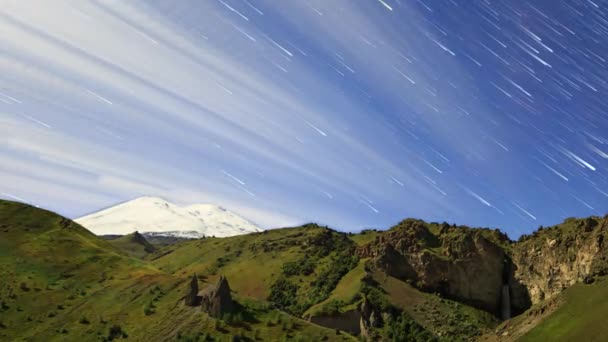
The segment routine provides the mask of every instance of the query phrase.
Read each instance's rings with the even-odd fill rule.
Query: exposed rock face
[[[376,240],[358,248],[357,252],[361,258],[370,258],[372,267],[381,269],[391,276],[407,281],[423,291],[439,293],[443,296],[457,300],[493,313],[503,318],[521,313],[534,304],[553,297],[576,282],[592,283],[595,276],[608,274],[608,254],[603,243],[608,237],[608,216],[604,218],[569,219],[555,227],[541,229],[530,236],[524,236],[517,242],[512,242],[503,234],[495,230],[451,226],[446,224],[429,224],[422,221],[409,219],[383,234],[377,236]]]
[[[188,286],[186,294],[184,300],[186,306],[196,306],[198,305],[200,301],[198,295],[198,280],[196,274],[194,274]]]
[[[444,225],[433,234],[424,222],[416,220],[405,220],[399,226],[380,236],[373,242],[358,249],[359,257],[372,258],[372,263],[392,276],[409,282],[423,291],[440,293],[444,296],[462,301],[496,314],[500,313],[501,296],[504,282],[503,273],[506,255],[502,248],[485,236],[496,235],[496,239],[503,239],[502,235],[489,230],[484,231]]]
[[[379,311],[372,307],[371,303],[368,300],[365,296],[360,306],[360,314],[361,316],[359,326],[360,324],[360,332],[361,336],[366,338],[370,337],[370,332],[374,330],[372,329],[382,326],[382,316]]]
[[[513,248],[513,262],[518,266],[514,277],[525,284],[529,292],[532,303],[536,304],[542,300],[551,298],[567,287],[577,282],[588,282],[596,275],[604,275],[608,269],[607,253],[604,248],[604,242],[608,233],[608,218],[593,217],[580,220],[569,219],[560,227],[543,229],[515,244]]]
[[[235,303],[232,301],[231,292],[227,279],[223,276],[221,276],[217,283],[207,288],[202,295],[201,302],[202,310],[206,312],[211,316],[219,319],[224,313],[233,311],[235,307]]]

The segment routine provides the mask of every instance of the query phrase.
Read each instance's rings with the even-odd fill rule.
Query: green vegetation
[[[7,201],[0,201],[0,273],[3,277],[0,287],[0,340],[82,341],[87,340],[193,340],[224,341],[237,336],[242,340],[255,340],[255,336],[269,340],[280,340],[287,336],[308,340],[353,340],[347,333],[336,337],[333,331],[277,311],[264,302],[264,290],[255,289],[241,293],[239,289],[246,288],[247,278],[233,277],[240,288],[235,289],[234,296],[247,310],[224,317],[225,321],[214,319],[201,312],[200,308],[189,308],[181,304],[191,269],[206,270],[220,257],[229,254],[229,260],[217,271],[222,272],[251,257],[250,245],[241,243],[248,240],[240,237],[233,241],[221,239],[209,239],[183,242],[145,256],[130,254],[118,245],[95,236],[80,226],[55,214],[26,205]],[[262,244],[279,243],[261,238],[268,236],[281,239],[282,235],[292,235],[289,229],[279,234],[259,234],[260,241],[253,241],[260,254]],[[267,253],[272,266],[268,277],[279,273],[283,260]],[[200,243],[218,248],[209,250],[214,257],[208,261],[198,249]],[[210,282],[216,281],[210,273],[201,272],[201,278]],[[172,250],[179,264],[173,264],[174,259],[160,256]],[[252,279],[259,279],[248,272],[241,272]],[[188,252],[182,255],[172,249],[179,249]],[[263,269],[258,265],[255,271]],[[233,269],[234,274],[241,271]]]
[[[605,324],[605,319],[608,315],[608,280],[607,278],[601,278],[592,284],[577,284],[564,291],[560,297],[562,302],[556,310],[546,318],[540,322],[540,324],[525,335],[520,341],[545,341],[549,340],[574,341],[586,341],[603,340],[605,336],[608,336],[608,325]]]
[[[392,341],[415,342],[437,341],[437,338],[414,320],[406,313],[402,311],[401,315],[389,318],[386,337]]]
[[[608,281],[596,275],[594,284],[577,284],[562,293],[552,310],[539,315],[538,322],[529,319],[543,304],[503,325],[492,314],[433,293],[425,293],[415,287],[417,279],[407,281],[378,266],[378,253],[387,239],[393,239],[395,250],[415,249],[421,261],[453,258],[462,261],[467,255],[458,254],[476,239],[510,253],[520,248],[535,249],[552,242],[573,247],[581,231],[590,231],[600,223],[600,218],[570,219],[555,227],[543,228],[515,244],[499,231],[408,219],[385,232],[370,230],[357,234],[345,234],[314,224],[226,238],[187,240],[160,247],[149,243],[138,233],[108,241],[97,237],[73,222],[52,213],[19,203],[0,201],[0,292],[0,340],[95,340],[252,341],[269,340],[322,341],[357,340],[347,332],[353,330],[334,323],[368,305],[374,314],[368,318],[370,340],[405,341],[472,341],[506,326],[531,325],[522,341],[561,340],[587,340],[608,334],[602,320],[608,313]],[[215,320],[199,308],[182,305],[191,275],[196,273],[201,291],[224,275],[229,281],[237,308]],[[607,269],[607,260],[600,258],[591,265],[593,271]],[[398,257],[384,262],[401,262]],[[302,317],[327,326],[315,325]],[[576,253],[572,247],[566,253]]]

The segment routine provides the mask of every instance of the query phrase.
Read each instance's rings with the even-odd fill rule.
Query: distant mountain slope
[[[198,238],[204,236],[226,237],[262,231],[259,227],[234,213],[218,206],[207,204],[197,204],[183,207],[169,202],[163,199],[155,197],[141,197],[131,201],[120,204],[74,220],[97,235],[126,235],[138,231],[142,233],[150,232],[161,233],[171,236]]]

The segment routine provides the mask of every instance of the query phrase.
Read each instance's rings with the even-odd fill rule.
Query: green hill
[[[199,309],[182,305],[189,274],[182,276],[165,272],[149,262],[130,257],[107,241],[97,237],[73,222],[50,212],[14,202],[0,201],[0,273],[4,276],[0,285],[0,340],[37,340],[54,341],[109,340],[123,336],[133,341],[190,340],[231,340],[234,336],[252,339],[260,338],[276,340],[288,335],[295,339],[352,340],[350,336],[343,334],[338,335],[332,330],[317,326],[273,309],[263,302],[256,302],[235,296],[241,307],[243,319],[228,318],[221,320],[211,318]]]

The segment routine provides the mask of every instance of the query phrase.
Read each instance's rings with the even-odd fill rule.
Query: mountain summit
[[[136,231],[160,235],[198,238],[204,236],[225,237],[262,231],[258,226],[234,213],[216,205],[206,204],[197,204],[186,206],[180,206],[158,197],[141,197],[85,216],[74,220],[97,235],[123,235],[130,234]]]

